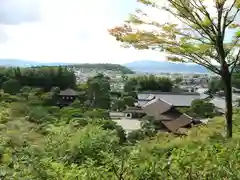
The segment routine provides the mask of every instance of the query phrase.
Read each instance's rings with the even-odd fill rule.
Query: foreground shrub
[[[69,133],[68,129],[63,128],[60,133],[53,136],[53,140],[50,147],[48,147],[47,151],[52,151],[55,153],[51,155],[57,159],[59,158],[68,164],[72,164],[72,163],[80,165],[89,159],[94,160],[97,164],[101,163],[104,159],[104,152],[113,152],[118,146],[118,139],[114,131],[104,130],[100,127],[91,125],[87,125],[85,128],[79,129],[73,133]],[[60,155],[58,157],[55,155]]]
[[[103,120],[98,124],[102,124],[102,128],[106,130],[116,130],[117,134],[118,138],[119,136],[119,141],[120,143],[124,143],[126,140],[126,135],[125,131],[122,127],[122,126],[117,125],[117,123],[111,120]]]
[[[101,109],[92,109],[94,110],[89,110],[85,112],[84,113],[84,117],[89,117],[95,119],[99,118],[108,119],[110,118],[109,113],[107,110]]]
[[[11,79],[7,81],[2,84],[2,88],[6,94],[7,93],[13,95],[17,94],[19,91],[20,93],[21,85],[18,81],[14,79]]]
[[[127,136],[127,140],[132,143],[136,143],[138,141],[143,140],[146,136],[145,132],[142,130],[135,130],[133,131],[128,133]]]

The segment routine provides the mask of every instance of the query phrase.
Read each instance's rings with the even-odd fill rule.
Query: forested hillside
[[[69,65],[69,67],[72,67],[77,70],[80,69],[85,69],[99,71],[97,70],[104,71],[109,71],[118,72],[124,74],[134,74],[134,72],[128,68],[124,66],[117,64],[106,64],[101,63],[97,64],[77,64]]]
[[[130,69],[125,66],[119,65],[120,64],[101,63],[94,64],[84,63],[64,63],[58,62],[48,63],[44,63],[32,61],[28,61],[13,59],[0,59],[0,67],[22,67],[20,68],[27,67],[40,67],[44,66],[51,67],[55,67],[60,66],[73,68],[76,70],[98,71],[111,71],[116,72],[122,74],[134,74],[134,72]]]

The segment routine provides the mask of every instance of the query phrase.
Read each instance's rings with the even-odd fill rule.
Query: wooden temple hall
[[[58,104],[61,108],[62,107],[67,106],[74,102],[79,96],[79,93],[72,89],[69,88],[61,91],[60,90]]]
[[[125,118],[131,119],[132,118],[141,118],[145,116],[148,116],[153,118],[154,119],[154,123],[157,124],[158,130],[166,131],[171,132],[177,134],[182,134],[186,132],[187,128],[191,127],[196,123],[193,118],[189,116],[186,114],[182,113],[174,106],[159,98],[155,97],[150,100],[141,106],[131,107],[127,108],[124,112],[125,116]]]

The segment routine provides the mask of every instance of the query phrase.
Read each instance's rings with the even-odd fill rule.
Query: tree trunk
[[[227,70],[222,77],[223,85],[224,83],[225,100],[225,108],[226,106],[225,113],[226,129],[226,137],[231,138],[232,136],[232,117],[233,113],[232,100],[232,91],[231,76],[230,72]]]

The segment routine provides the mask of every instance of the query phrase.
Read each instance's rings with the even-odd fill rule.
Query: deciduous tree
[[[197,117],[203,118],[207,118],[215,116],[214,115],[214,105],[211,103],[207,101],[199,99],[195,99],[197,100],[193,100],[191,105],[190,110],[193,115]]]
[[[5,93],[10,93],[8,94],[14,95],[19,92],[21,87],[20,83],[16,80],[15,79],[11,79],[3,83],[2,87]]]
[[[88,93],[89,99],[91,103],[91,107],[95,108],[108,109],[110,108],[110,85],[109,78],[101,74],[99,74],[89,79],[88,79],[87,83],[88,87],[87,91]]]
[[[226,108],[225,116],[226,116],[227,137],[232,137],[232,97],[231,76],[235,67],[239,62],[239,57],[240,53],[239,44],[240,37],[239,24],[237,24],[236,19],[240,9],[240,0],[215,0],[211,1],[199,0],[154,0],[137,0],[142,4],[148,7],[143,9],[138,9],[135,14],[131,14],[129,20],[122,26],[111,29],[110,32],[118,40],[123,42],[126,47],[133,47],[139,49],[149,49],[159,51],[165,51],[168,56],[168,60],[176,62],[191,62],[196,63],[205,67],[214,73],[220,75],[224,85]],[[158,9],[160,14],[164,10],[171,15],[173,15],[175,22],[162,23],[162,19],[155,21],[149,14],[149,12],[157,12]],[[230,32],[229,29],[232,29],[231,32],[235,32],[231,39],[226,39],[226,34]]]
[[[221,80],[216,78],[215,78],[211,79],[211,80],[208,85],[208,92],[211,96],[215,95],[218,91],[225,89],[223,87],[223,84]]]

